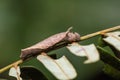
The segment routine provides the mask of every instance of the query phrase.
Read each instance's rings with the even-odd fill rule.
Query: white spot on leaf
[[[16,80],[22,80],[22,77],[21,79],[20,74],[21,74],[20,69],[18,65],[15,69],[15,67],[10,68],[9,75],[9,76],[13,76],[14,77],[18,79]]]
[[[84,62],[85,64],[90,63],[92,63],[98,61],[100,59],[99,54],[94,44],[92,44],[85,46],[80,45],[77,43],[73,43],[67,46],[68,50],[74,54],[74,55],[84,57],[82,56],[86,56],[88,59]]]
[[[103,38],[104,41],[110,44],[118,50],[120,51],[120,32],[118,31],[114,32],[104,34],[109,37]]]
[[[72,65],[65,56],[64,56],[59,59],[55,60],[46,55],[38,55],[37,58],[52,74],[58,79],[61,80],[69,80],[74,79],[77,75],[77,74],[73,66]]]

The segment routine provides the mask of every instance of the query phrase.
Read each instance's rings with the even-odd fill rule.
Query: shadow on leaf
[[[21,75],[20,75],[23,79],[24,80],[48,80],[39,70],[33,67],[22,67],[21,70]]]

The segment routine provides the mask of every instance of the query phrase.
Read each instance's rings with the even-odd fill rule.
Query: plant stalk
[[[21,59],[17,61],[16,61],[13,63],[9,65],[8,65],[5,67],[1,69],[0,70],[0,74],[4,72],[10,68],[16,65],[23,63],[23,60]]]
[[[102,34],[116,30],[120,29],[120,26],[116,26],[111,28],[106,29],[93,33],[80,37],[80,40],[84,40],[98,35],[101,34]]]
[[[93,33],[80,37],[80,41],[90,38],[96,36],[100,34],[102,34],[112,31],[120,29],[120,26],[115,26],[117,27],[114,27],[103,30]],[[0,69],[0,74],[4,72],[10,68],[16,65],[18,65],[24,62],[22,59],[19,60],[7,66]],[[65,46],[66,45],[61,45],[63,46],[58,47],[60,46],[56,47],[57,49]],[[53,50],[54,50],[54,49],[53,48]]]

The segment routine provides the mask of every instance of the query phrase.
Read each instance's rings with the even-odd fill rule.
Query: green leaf
[[[120,70],[120,60],[116,57],[112,55],[111,54],[110,52],[99,46],[97,46],[98,49],[100,53],[101,60],[105,63],[109,64],[111,66],[119,70]]]
[[[0,80],[7,80],[9,79],[4,79],[0,78]]]
[[[103,40],[103,37],[101,35],[98,39],[98,42],[97,42],[99,46],[104,47],[106,46],[106,44]]]
[[[120,58],[120,47],[119,49],[120,45],[120,38],[119,34],[120,36],[120,31],[116,31],[114,32],[106,33],[105,35],[108,37],[104,38],[103,39],[103,40],[106,44],[107,45],[110,47],[116,56],[116,57]]]
[[[112,77],[117,80],[120,80],[120,71],[119,71],[111,66],[107,64],[105,64],[104,67],[103,71],[108,75]]]
[[[54,59],[57,59],[57,55],[55,54],[49,54],[50,57]]]
[[[112,50],[116,56],[116,57],[120,58],[120,51],[111,45],[109,45]]]
[[[23,79],[24,80],[48,80],[39,70],[34,67],[33,67],[27,66],[29,67],[22,67],[21,70],[21,76]]]

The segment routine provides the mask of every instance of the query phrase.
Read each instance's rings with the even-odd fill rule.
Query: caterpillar
[[[55,46],[57,46],[57,47],[63,45],[63,43],[66,44],[73,43],[71,42],[76,42],[80,41],[80,35],[76,32],[72,33],[74,32],[70,32],[71,28],[69,28],[66,32],[62,32],[49,37],[46,39],[32,46],[21,50],[21,53],[20,58],[24,60],[30,57],[33,57],[41,53],[42,52],[47,52],[56,47]]]

